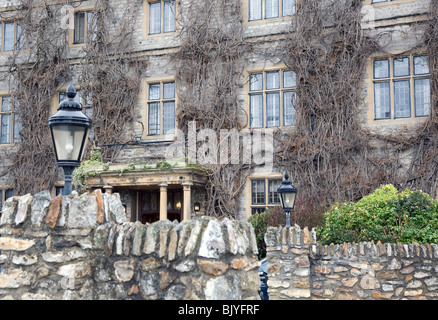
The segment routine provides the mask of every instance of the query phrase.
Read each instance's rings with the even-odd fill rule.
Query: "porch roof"
[[[165,183],[168,185],[178,185],[189,184],[195,186],[204,186],[206,183],[206,175],[205,170],[198,166],[188,166],[168,165],[164,167],[156,166],[149,166],[142,164],[112,164],[108,166],[103,165],[90,167],[89,172],[85,178],[87,189],[101,188],[108,186],[133,189],[132,188],[140,189],[152,186],[157,186],[161,183]]]

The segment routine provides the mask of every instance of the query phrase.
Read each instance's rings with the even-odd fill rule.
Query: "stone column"
[[[167,190],[168,184],[164,182],[161,183],[157,185],[160,187],[160,220],[167,220]]]
[[[191,214],[192,210],[191,205],[191,186],[194,184],[191,182],[184,182],[183,184],[182,182],[183,188],[183,214],[182,219],[183,221],[187,221],[191,219]]]
[[[106,194],[110,194],[108,195],[112,194],[112,189],[114,188],[110,185],[107,185],[103,186],[103,188]]]

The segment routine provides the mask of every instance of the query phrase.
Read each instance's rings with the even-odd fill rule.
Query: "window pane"
[[[93,13],[91,12],[87,12],[87,28],[88,30],[92,29],[93,15]]]
[[[9,198],[14,196],[14,190],[12,189],[6,189],[5,192],[5,200],[9,199]]]
[[[403,58],[396,58],[393,60],[394,66],[394,77],[407,76],[411,75],[410,74],[410,68],[409,61],[409,57],[405,57]]]
[[[21,50],[25,48],[26,41],[25,30],[21,27],[21,23],[22,22],[18,21],[16,23],[16,42],[17,50]]]
[[[279,17],[279,0],[265,0],[265,17],[266,19]]]
[[[283,104],[284,122],[284,126],[291,126],[295,124],[296,111],[294,107],[295,103],[296,95],[294,91],[288,91],[283,93]]]
[[[142,199],[141,197],[142,203],[142,211],[147,211],[149,210],[150,194],[151,193],[147,193],[145,191],[142,195]]]
[[[414,79],[415,101],[415,116],[426,116],[430,114],[431,95],[430,82],[429,78],[423,79]]]
[[[149,3],[149,33],[152,34],[157,34],[161,33],[161,2],[157,2],[153,3]]]
[[[394,104],[395,118],[405,118],[411,116],[410,95],[410,89],[409,80],[402,81],[394,81]]]
[[[21,141],[20,132],[22,128],[22,126],[19,114],[14,114],[14,118],[13,135],[13,142],[16,143],[20,142]]]
[[[389,119],[391,114],[390,109],[390,82],[378,82],[374,84],[374,93],[375,115],[375,119]]]
[[[276,92],[277,93],[267,93],[266,96],[266,111],[267,127],[272,127],[281,125],[280,124],[280,93]]]
[[[252,208],[251,212],[252,214],[253,215],[262,213],[266,211],[266,208],[264,207],[258,207],[256,208]]]
[[[14,22],[6,22],[8,23],[4,23],[4,51],[13,51],[14,47]]]
[[[3,23],[0,22],[0,53],[3,49]]]
[[[149,135],[156,135],[160,134],[160,104],[159,102],[155,102],[153,103],[149,103],[149,112],[148,131]]]
[[[296,87],[296,76],[295,72],[289,70],[287,71],[283,71],[283,87],[286,88],[291,88]]]
[[[175,1],[173,0],[171,1],[166,1],[165,0],[164,5],[163,20],[164,18],[163,24],[164,22],[163,31],[166,32],[171,32],[175,31]]]
[[[2,206],[3,200],[2,202],[3,196],[3,190],[0,190],[0,211],[2,211]],[[0,216],[1,218],[1,214]]]
[[[266,88],[267,90],[274,89],[279,89],[280,87],[280,82],[279,73],[278,71],[276,72],[267,72],[266,75]]]
[[[163,134],[172,134],[174,133],[175,125],[175,102],[164,102],[163,105]]]
[[[383,60],[375,60],[374,63],[374,77],[375,79],[384,78],[388,78],[389,76],[389,60],[387,59]]]
[[[263,95],[259,94],[255,95],[250,95],[250,127],[253,128],[258,128],[263,127]]]
[[[280,204],[280,200],[279,195],[277,191],[281,184],[281,181],[283,180],[270,180],[269,183],[269,204]]]
[[[282,15],[285,16],[289,16],[295,14],[296,10],[295,0],[283,0],[282,3]]]
[[[263,180],[253,180],[252,183],[252,204],[264,204],[266,203],[265,194],[265,181]]]
[[[149,100],[159,100],[160,98],[160,84],[150,84],[149,87]]]
[[[175,97],[175,86],[174,82],[170,82],[172,83],[164,83],[163,86],[163,99],[174,99]]]
[[[167,195],[167,210],[173,210],[174,208],[174,201],[173,196],[174,194],[170,192],[168,192]]]
[[[9,96],[4,96],[6,97],[2,97],[1,104],[1,112],[11,112],[11,97]]]
[[[262,19],[262,0],[249,0],[249,21]]]
[[[154,192],[150,194],[150,210],[158,210],[158,193]]]
[[[11,127],[11,114],[3,114],[1,117],[1,129],[0,144],[8,144],[10,143]]]
[[[250,91],[258,91],[263,89],[263,75],[262,73],[259,73],[255,74],[251,74],[250,77]]]
[[[414,57],[414,75],[428,74],[430,72],[429,70],[428,57],[426,56],[418,56]]]
[[[84,43],[85,39],[85,12],[78,12],[75,14],[74,29],[74,43],[77,44]]]
[[[63,193],[64,187],[55,187],[55,192],[56,196],[59,195],[63,195]]]
[[[97,23],[96,19],[93,19],[93,12],[87,12],[87,29],[89,33],[90,35],[91,33],[91,41],[96,41],[97,37]]]

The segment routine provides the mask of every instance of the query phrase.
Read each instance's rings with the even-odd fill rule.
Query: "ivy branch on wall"
[[[437,164],[435,159],[437,154],[436,96],[437,84],[437,29],[437,3],[432,1],[428,22],[417,25],[424,33],[424,39],[414,47],[406,50],[407,55],[415,48],[424,48],[430,57],[430,64],[432,87],[431,117],[414,133],[407,137],[401,133],[388,135],[378,134],[367,129],[362,124],[364,99],[363,86],[366,63],[372,53],[385,51],[379,44],[379,34],[366,33],[361,26],[363,1],[350,0],[340,1],[326,1],[302,0],[297,5],[297,14],[292,18],[291,31],[281,48],[284,53],[284,61],[297,75],[296,129],[291,133],[278,134],[277,165],[292,172],[293,179],[305,193],[311,194],[321,202],[329,204],[339,201],[356,200],[369,193],[381,184],[392,183],[401,187],[415,187],[420,188],[434,196],[436,192]],[[408,167],[402,163],[403,154],[411,147],[414,151],[414,155]]]

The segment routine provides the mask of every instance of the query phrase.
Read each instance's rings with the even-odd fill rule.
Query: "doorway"
[[[143,191],[140,193],[139,214],[139,219],[143,224],[147,223],[151,223],[159,221],[160,213],[160,190],[151,190],[149,191]],[[182,201],[182,194],[181,190],[167,190],[167,218],[171,221],[176,220],[181,223],[181,211],[183,206]]]

